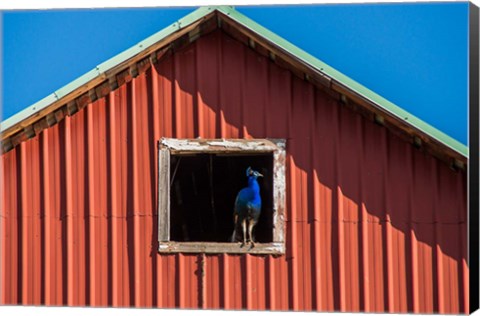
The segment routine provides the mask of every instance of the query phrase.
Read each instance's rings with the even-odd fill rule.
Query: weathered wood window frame
[[[159,141],[158,170],[158,237],[159,245],[158,252],[163,253],[236,253],[269,254],[280,255],[285,253],[284,230],[285,198],[285,153],[286,143],[284,139],[254,139],[250,140],[242,139],[183,139],[163,138]],[[268,153],[273,155],[273,243],[258,243],[252,248],[248,245],[241,247],[240,243],[228,242],[179,242],[170,240],[170,155],[193,154],[199,153],[244,154],[251,154]]]

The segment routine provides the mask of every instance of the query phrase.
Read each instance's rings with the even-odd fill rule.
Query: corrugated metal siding
[[[468,286],[466,206],[466,174],[451,170],[444,164],[401,141],[385,129],[344,108],[322,92],[217,30],[159,63],[125,85],[2,156],[1,249],[1,304],[118,306],[289,310],[421,312],[459,313],[468,312]],[[161,255],[157,253],[157,140],[163,137],[198,138],[287,138],[287,164],[286,255],[280,257],[241,255]]]

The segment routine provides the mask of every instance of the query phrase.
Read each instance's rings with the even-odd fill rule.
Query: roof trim
[[[0,123],[0,139],[9,130],[17,126],[21,129],[26,127],[21,124],[24,120],[37,116],[43,110],[56,103],[66,96],[88,85],[95,80],[99,82],[106,80],[111,72],[120,65],[128,61],[168,37],[207,16],[215,11],[218,11],[257,35],[272,43],[284,51],[328,78],[337,86],[344,87],[370,102],[381,110],[391,115],[400,121],[409,125],[423,133],[464,157],[468,158],[469,151],[468,147],[413,115],[330,66],[257,23],[229,6],[208,6],[201,7],[188,15],[128,49],[95,67],[95,68],[46,97]]]

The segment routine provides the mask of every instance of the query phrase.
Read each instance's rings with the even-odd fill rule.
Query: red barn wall
[[[122,306],[178,308],[417,312],[463,313],[468,311],[468,284],[466,206],[466,173],[452,171],[444,164],[399,139],[385,129],[344,108],[322,92],[217,30],[162,61],[128,83],[5,154],[1,158],[1,283],[0,304]],[[157,250],[157,141],[162,137],[199,138],[287,138],[286,256],[159,254]]]

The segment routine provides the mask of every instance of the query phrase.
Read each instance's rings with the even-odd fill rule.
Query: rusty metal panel
[[[293,75],[219,30],[166,57],[142,74],[1,156],[0,252],[1,268],[0,303],[31,305],[116,306],[273,310],[468,313],[468,296],[466,172],[452,170],[445,164],[403,141],[382,127],[353,112],[307,82]],[[286,173],[285,256],[213,254],[158,254],[158,163],[157,142],[162,138],[283,138],[287,140]]]

